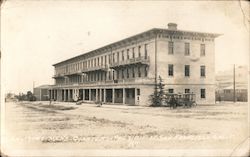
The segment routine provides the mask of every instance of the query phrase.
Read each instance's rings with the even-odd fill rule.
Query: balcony
[[[52,77],[55,78],[64,78],[64,74],[56,74]]]
[[[58,87],[63,87],[61,88],[67,87],[65,88],[72,87],[86,87],[93,86],[94,88],[102,86],[107,86],[107,87],[115,85],[115,86],[119,85],[123,85],[144,84],[154,84],[154,78],[131,78],[129,79],[110,80],[97,81],[81,82],[78,83],[74,82],[69,82],[60,84],[56,84],[53,86]]]
[[[81,75],[83,73],[81,72],[83,71],[80,70],[76,71],[68,72],[64,74],[65,76],[76,75]]]
[[[113,69],[126,66],[138,64],[142,64],[149,65],[149,57],[141,56],[142,57],[133,58],[126,60],[117,62],[111,63],[110,68],[114,68]]]
[[[86,73],[94,71],[107,71],[108,69],[109,68],[105,65],[100,65],[98,66],[86,68],[81,71],[84,73]]]
[[[113,80],[113,83],[116,84],[139,84],[137,83],[142,84],[152,84],[154,83],[154,79],[150,78],[132,78],[128,79],[125,79]]]
[[[54,75],[53,78],[61,78],[70,76],[75,75],[82,75],[83,73],[87,73],[93,71],[107,71],[108,69],[109,68],[105,65],[101,65],[99,66],[92,67],[86,68],[86,67],[83,69],[76,71],[67,71],[69,72]]]

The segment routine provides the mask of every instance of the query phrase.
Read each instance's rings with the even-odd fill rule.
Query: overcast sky
[[[249,17],[244,18],[238,1],[231,1],[227,2],[219,1],[182,1],[178,2],[170,1],[127,1],[121,2],[109,1],[51,1],[19,1],[9,0],[4,2],[1,7],[1,29],[2,75],[3,86],[7,92],[11,91],[17,93],[32,90],[33,82],[35,80],[35,86],[54,83],[52,78],[54,71],[52,64],[89,51],[135,34],[154,28],[167,28],[168,22],[173,22],[178,24],[178,29],[196,31],[219,33],[224,35],[215,40],[216,72],[231,68],[233,64],[243,65],[247,65],[249,60],[249,36],[247,18],[249,21]],[[248,2],[241,2],[242,8],[246,15],[249,13]]]

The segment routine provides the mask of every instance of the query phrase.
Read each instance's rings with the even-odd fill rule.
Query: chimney
[[[168,23],[168,29],[171,30],[177,30],[177,24],[175,23]]]

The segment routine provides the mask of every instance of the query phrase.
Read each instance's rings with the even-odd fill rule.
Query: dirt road
[[[21,102],[15,103],[11,102],[6,104],[6,124],[3,132],[5,151],[12,150],[46,150],[50,149],[63,150],[122,149],[151,150],[191,150],[206,150],[216,154],[226,156],[231,154],[233,150],[245,140],[248,135],[248,125],[247,121],[248,113],[248,105],[243,103],[235,104],[228,104],[224,103],[207,106],[199,106],[189,109],[179,108],[175,110],[171,110],[168,108],[156,108],[133,106],[104,105],[101,107],[97,107],[93,104],[88,104],[76,105],[73,103],[55,103],[49,106],[49,102]]]

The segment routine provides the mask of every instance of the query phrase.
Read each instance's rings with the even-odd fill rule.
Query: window
[[[134,79],[135,75],[134,66],[133,68],[132,66],[132,76]]]
[[[122,79],[124,79],[124,69],[122,69]]]
[[[169,64],[168,67],[168,76],[173,76],[174,74],[173,75],[174,69],[173,64]]]
[[[117,79],[119,79],[119,70],[117,70]]]
[[[92,74],[94,75],[94,81],[96,81],[97,77],[96,78],[96,73]]]
[[[201,77],[205,77],[206,76],[205,73],[205,66],[200,66],[200,75]]]
[[[112,76],[113,80],[115,80],[115,71],[113,71]]]
[[[122,61],[124,61],[124,51],[122,51]]]
[[[107,63],[106,60],[107,59],[106,54],[104,60],[104,65],[108,64]]]
[[[129,59],[129,49],[127,49],[127,59]]]
[[[185,93],[190,93],[190,89],[185,89]]]
[[[111,59],[112,55],[110,53],[109,57],[109,61],[108,59],[109,63],[108,64],[112,63],[111,62]]]
[[[202,89],[200,90],[201,94],[200,92],[201,96],[200,94],[201,98],[206,98],[206,90],[205,89]]]
[[[148,68],[149,67],[145,66],[145,74],[144,72],[145,75],[143,76],[147,77],[148,73]]]
[[[205,44],[201,44],[200,47],[200,54],[201,56],[205,56]]]
[[[185,43],[185,54],[186,56],[190,55],[190,43]]]
[[[129,78],[129,69],[127,67],[126,71],[127,69],[127,78]]]
[[[115,53],[113,53],[113,64],[115,61]]]
[[[168,93],[174,93],[174,89],[168,89]]]
[[[145,44],[145,59],[147,59],[147,44]]]
[[[189,77],[190,75],[190,65],[185,65],[185,71],[184,72],[186,77]]]
[[[141,77],[141,71],[139,66],[138,69],[138,77]]]
[[[141,57],[141,46],[139,46],[138,49],[138,56]]]
[[[134,46],[132,49],[132,58],[135,58]]]
[[[169,43],[168,41],[168,54],[174,54],[174,44],[171,40]]]
[[[119,62],[119,52],[117,52],[117,62]]]
[[[108,78],[110,81],[111,79],[111,71],[109,71]]]
[[[137,89],[137,95],[140,95],[140,89]]]

